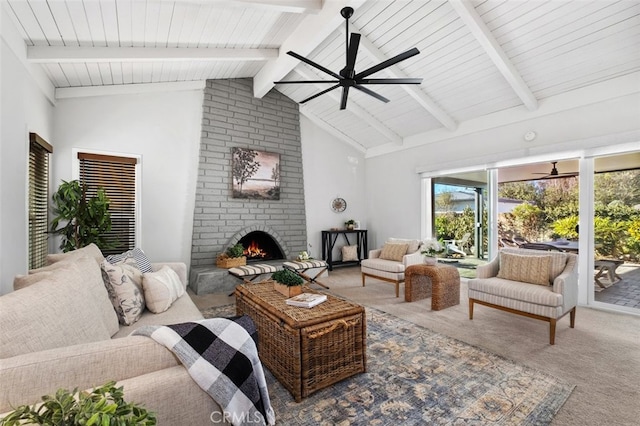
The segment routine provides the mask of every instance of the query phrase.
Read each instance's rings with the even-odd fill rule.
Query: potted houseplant
[[[441,252],[443,249],[443,247],[439,241],[435,239],[427,239],[422,242],[421,253],[424,257],[424,263],[430,265],[436,265],[437,261],[436,254]]]
[[[137,425],[156,425],[156,418],[155,414],[136,404],[125,402],[123,396],[123,387],[115,388],[115,382],[112,381],[92,390],[91,392],[75,390],[71,392],[65,389],[60,389],[53,395],[46,395],[42,397],[43,403],[32,406],[24,405],[18,407],[0,420],[0,425],[6,426],[23,425],[26,420],[29,424],[52,425],[108,425],[112,424],[132,426]]]
[[[62,236],[61,249],[66,252],[81,248],[94,242],[101,249],[107,249],[114,248],[115,244],[105,239],[106,235],[111,229],[112,224],[110,214],[108,210],[110,202],[103,188],[98,189],[95,196],[87,198],[87,185],[76,180],[67,182],[63,180],[57,191],[52,196],[54,217],[50,225],[51,232]],[[61,221],[65,224],[59,227]]]
[[[239,266],[246,265],[246,256],[244,256],[244,249],[243,245],[238,243],[232,246],[228,247],[225,253],[219,255],[216,260],[216,266],[223,268],[231,268]]]
[[[345,227],[349,230],[353,230],[355,226],[355,220],[351,219],[345,222]]]
[[[274,289],[282,294],[286,297],[292,297],[302,293],[302,285],[304,282],[302,278],[292,271],[287,269],[284,269],[277,271],[271,276],[274,281]]]

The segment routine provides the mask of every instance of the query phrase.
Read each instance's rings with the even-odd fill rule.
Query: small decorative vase
[[[276,281],[274,281],[274,289],[288,298],[293,297],[302,293],[302,287],[301,285],[289,286],[279,283]]]
[[[424,256],[424,264],[432,266],[435,266],[437,263],[437,259],[436,257],[428,256]]]

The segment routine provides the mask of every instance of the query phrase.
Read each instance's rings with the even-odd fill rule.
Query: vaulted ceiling
[[[349,30],[363,34],[355,70],[363,70],[416,46],[422,53],[375,74],[370,78],[407,77],[424,79],[421,85],[375,86],[374,90],[392,101],[386,104],[357,91],[350,91],[347,109],[340,111],[340,91],[333,91],[301,105],[301,112],[319,126],[364,152],[401,145],[411,138],[431,132],[456,132],[462,124],[503,111],[535,112],[546,99],[623,78],[631,81],[630,91],[637,91],[640,72],[640,1],[634,0],[323,0],[221,0],[199,1],[111,0],[7,0],[3,6],[14,21],[27,46],[28,61],[41,65],[60,95],[71,88],[202,81],[208,79],[254,78],[254,95],[261,98],[272,88],[298,102],[329,86],[325,85],[273,85],[277,80],[328,79],[332,78],[285,54],[291,50],[337,72],[345,66],[345,31],[340,11],[345,5],[355,8]]]

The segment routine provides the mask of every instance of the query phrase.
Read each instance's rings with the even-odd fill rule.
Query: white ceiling
[[[432,131],[454,132],[462,123],[504,110],[535,111],[545,99],[640,72],[640,0],[351,0],[220,0],[198,1],[111,0],[7,0],[3,5],[26,41],[28,61],[40,64],[60,94],[67,88],[130,85],[149,83],[201,81],[207,79],[254,78],[254,95],[261,97],[273,88],[298,102],[329,86],[325,85],[272,85],[277,80],[326,79],[330,77],[285,54],[290,49],[336,72],[344,67],[345,45],[344,20],[338,12],[346,5],[356,9],[349,30],[363,34],[355,70],[360,71],[416,46],[422,53],[370,77],[375,78],[399,77],[424,78],[422,85],[368,86],[392,101],[386,104],[358,91],[350,90],[347,110],[339,111],[339,89],[301,105],[301,112],[322,127],[364,152],[385,145],[400,145],[408,137]]]

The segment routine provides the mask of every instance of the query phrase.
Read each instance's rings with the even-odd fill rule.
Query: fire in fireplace
[[[257,261],[261,261],[281,259],[284,257],[282,251],[276,242],[268,233],[261,231],[254,231],[247,234],[238,241],[244,246],[244,254],[247,258],[247,262]]]

